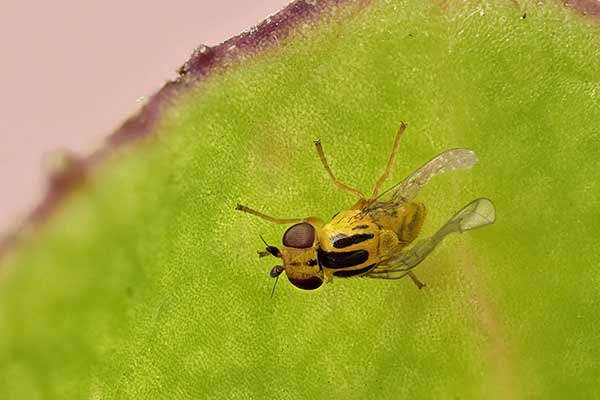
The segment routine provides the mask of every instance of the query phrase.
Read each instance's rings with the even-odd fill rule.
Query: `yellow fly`
[[[434,176],[445,172],[472,167],[478,160],[474,152],[465,148],[448,150],[435,157],[402,181],[380,194],[380,189],[393,168],[398,150],[400,138],[406,127],[402,122],[394,140],[392,152],[384,172],[379,178],[372,193],[368,198],[359,191],[337,180],[326,159],[320,141],[315,142],[316,150],[325,169],[337,187],[358,197],[358,201],[349,209],[338,212],[326,225],[319,217],[293,218],[275,218],[239,204],[236,209],[259,217],[275,224],[294,224],[284,233],[282,250],[266,244],[266,251],[258,252],[260,256],[272,255],[282,259],[283,265],[274,266],[269,274],[275,279],[284,271],[292,284],[301,289],[310,290],[320,287],[325,279],[330,283],[334,277],[347,277],[360,276],[379,279],[399,279],[408,275],[420,290],[424,285],[411,270],[427,257],[444,238],[452,233],[460,233],[491,224],[495,221],[495,207],[489,199],[481,198],[472,201],[455,214],[447,223],[432,236],[418,241],[412,247],[407,248],[418,236],[424,221],[426,213],[424,205],[414,201],[420,189]]]

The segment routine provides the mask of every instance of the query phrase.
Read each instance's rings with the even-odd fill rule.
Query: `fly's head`
[[[306,222],[301,222],[290,227],[284,234],[282,239],[283,245],[281,250],[273,246],[267,245],[266,250],[263,255],[269,254],[283,259],[283,266],[278,265],[273,268],[270,273],[271,277],[275,278],[285,271],[289,281],[295,286],[301,289],[308,290],[318,289],[322,284],[324,279],[323,272],[319,265],[317,256],[318,240],[317,232],[314,226]]]

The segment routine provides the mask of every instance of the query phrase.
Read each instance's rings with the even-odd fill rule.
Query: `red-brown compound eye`
[[[315,237],[315,231],[313,227],[308,223],[299,223],[289,228],[283,235],[283,242],[284,246],[296,248],[307,248],[312,247]]]
[[[301,289],[306,290],[313,290],[319,288],[323,284],[323,280],[316,276],[312,276],[307,278],[299,279],[288,278],[289,281],[295,286]]]

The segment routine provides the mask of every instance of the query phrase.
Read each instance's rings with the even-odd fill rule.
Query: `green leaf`
[[[588,398],[597,397],[599,294],[600,187],[596,176],[600,145],[600,28],[592,22],[553,2],[528,4],[519,8],[513,3],[393,1],[333,6],[327,2],[316,19],[309,3],[295,2],[287,12],[290,20],[278,19],[225,46],[199,53],[183,70],[184,75],[155,98],[138,119],[130,121],[103,149],[54,180],[53,192],[33,220],[47,220],[21,232],[18,244],[5,254],[0,277],[0,397],[4,399],[93,398],[296,398],[443,398],[447,399]],[[353,203],[353,198],[333,187],[314,152],[312,141],[319,138],[339,179],[368,192],[384,168],[399,121],[408,122],[391,185],[438,153],[453,147],[471,147],[481,160],[473,169],[436,177],[419,195],[429,210],[423,236],[433,233],[458,209],[477,196],[491,197],[497,207],[496,225],[448,238],[416,271],[427,287],[419,292],[409,280],[338,279],[315,292],[298,291],[282,277],[273,300],[268,272],[274,261],[256,256],[261,233],[269,243],[278,244],[284,228],[233,210],[238,202],[281,217],[316,215],[326,218]]]

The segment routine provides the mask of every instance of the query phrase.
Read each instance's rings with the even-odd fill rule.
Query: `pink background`
[[[215,45],[258,23],[285,6],[289,0],[178,0],[156,4],[143,0],[78,2],[63,0],[31,3],[14,0],[3,0],[0,15],[0,47],[2,54],[0,65],[0,222],[0,235],[19,222],[43,195],[49,153],[65,148],[87,154],[126,118],[138,109],[140,99],[152,94],[168,80],[176,76],[176,70],[200,44]]]

